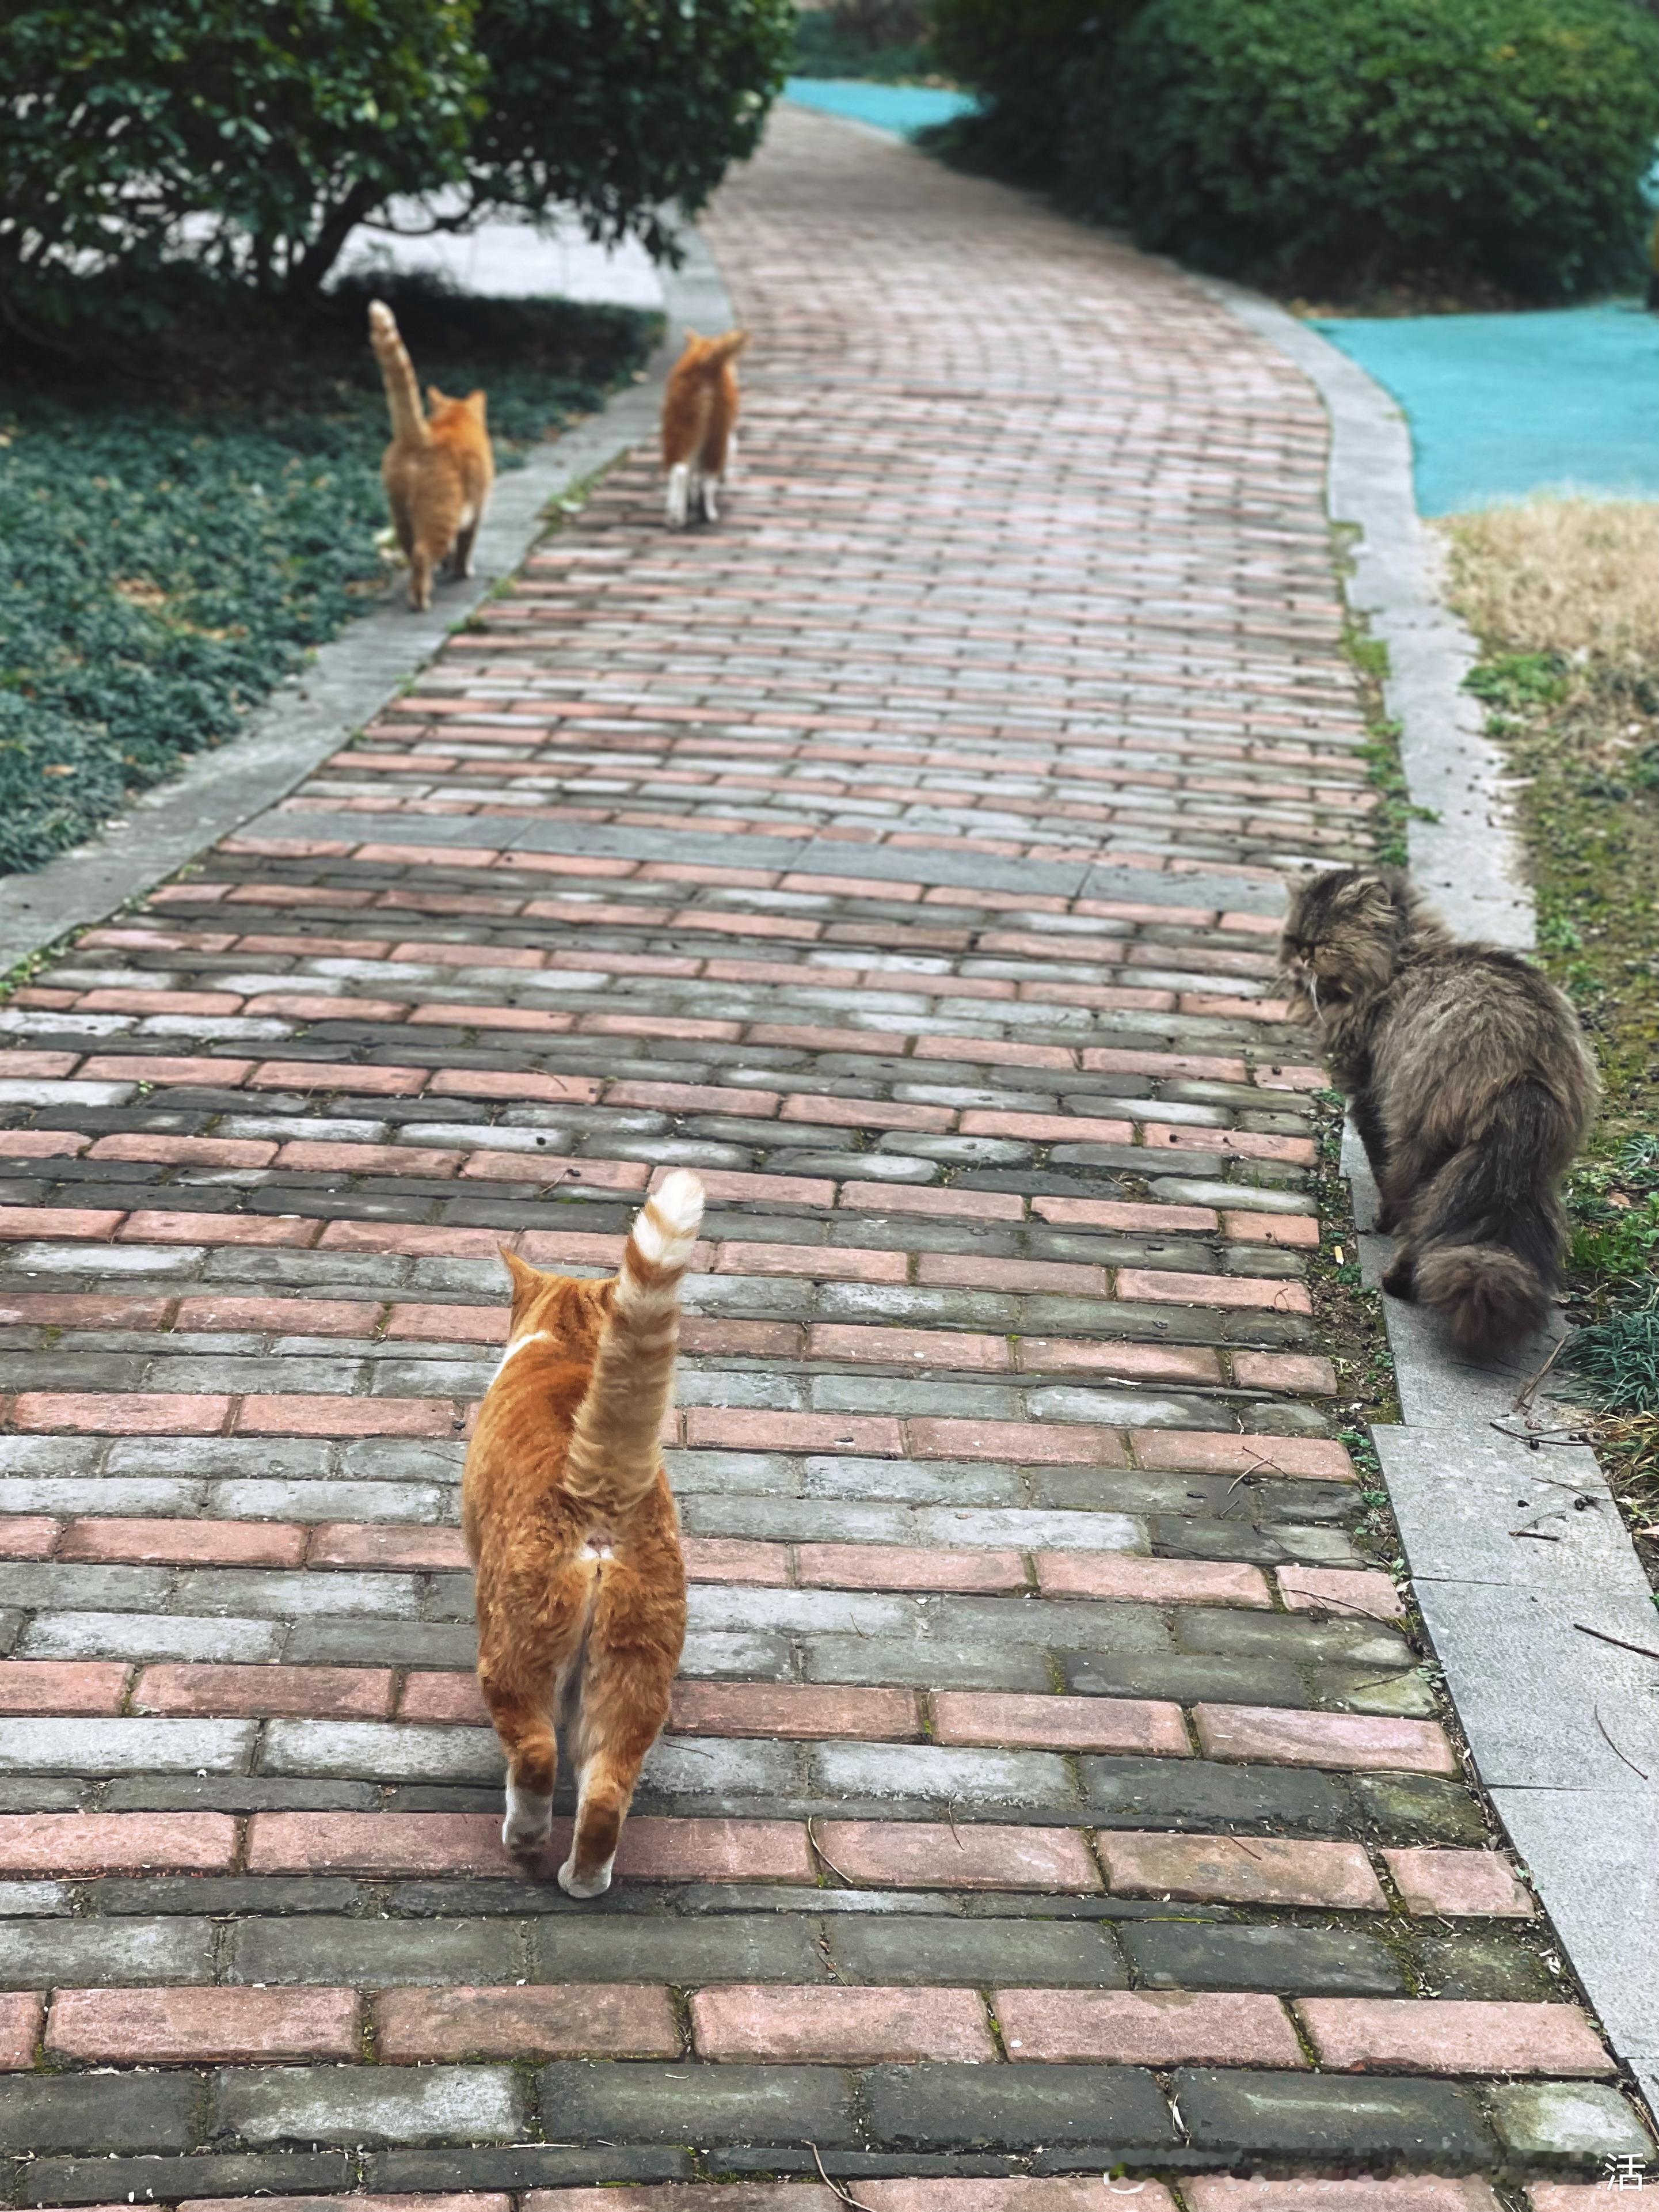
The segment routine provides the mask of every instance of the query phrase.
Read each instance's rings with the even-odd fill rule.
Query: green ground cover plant
[[[365,332],[366,288],[346,289],[300,327],[226,320],[210,343],[204,304],[143,362],[143,382],[110,361],[64,377],[47,355],[0,385],[0,872],[33,867],[79,842],[193,753],[230,739],[278,680],[382,591],[387,573],[376,542],[387,520],[378,465],[386,435],[385,403]],[[456,299],[409,283],[388,289],[423,379],[460,390],[486,386],[500,467],[520,465],[530,445],[600,404],[606,391],[643,364],[653,319],[622,308]]]
[[[1578,1326],[1562,1358],[1570,1391],[1593,1411],[1597,1445],[1612,1472],[1651,1577],[1659,1584],[1659,507],[1578,499],[1535,501],[1449,521],[1453,597],[1482,642],[1483,659],[1469,680],[1518,777],[1518,820],[1538,905],[1538,957],[1575,1003],[1595,1048],[1605,1091],[1604,1109],[1584,1158],[1568,1181],[1570,1318]]]

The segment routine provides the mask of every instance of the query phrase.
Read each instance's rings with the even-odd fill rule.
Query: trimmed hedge
[[[1659,130],[1659,25],[1626,0],[1151,0],[1105,61],[1081,72],[1073,85],[1066,170],[1079,197],[1126,213],[1139,242],[1206,267],[1285,283],[1357,291],[1417,269],[1485,278],[1523,298],[1562,300],[1635,280],[1646,222],[1638,188]]]
[[[934,47],[942,68],[981,94],[981,109],[925,134],[924,141],[954,165],[1045,189],[1059,187],[1063,179],[1062,151],[1068,80],[1079,58],[1098,52],[1104,31],[1127,19],[1137,0],[934,0]]]
[[[1352,296],[1403,276],[1428,272],[1443,283],[1472,280],[1541,301],[1638,283],[1646,216],[1638,191],[1659,130],[1659,24],[1632,0],[938,0],[938,44],[945,64],[986,96],[987,108],[928,137],[946,160],[1050,190],[1074,213],[1132,227],[1139,243],[1208,268],[1276,285]]]

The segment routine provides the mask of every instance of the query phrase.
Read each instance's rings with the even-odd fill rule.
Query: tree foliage
[[[468,191],[474,206],[506,205],[538,212],[561,201],[579,207],[592,235],[610,241],[634,234],[656,255],[672,250],[658,209],[670,200],[691,214],[705,204],[729,165],[754,152],[771,101],[781,88],[795,31],[793,0],[481,0],[476,38],[489,68],[488,105],[472,138],[466,165]]]
[[[659,204],[702,204],[730,161],[751,151],[786,64],[794,20],[790,0],[0,0],[0,308],[21,325],[70,321],[81,276],[110,270],[142,278],[184,260],[264,294],[304,298],[321,286],[351,231],[395,198],[448,192],[445,221],[459,226],[496,208],[541,213],[553,202],[574,203],[597,237],[641,236],[654,252],[668,249]]]
[[[472,45],[470,0],[61,0],[0,9],[0,277],[8,295],[49,315],[63,310],[75,276],[114,264],[141,271],[183,255],[263,289],[308,289],[322,279],[353,223],[380,201],[459,179],[485,70]]]

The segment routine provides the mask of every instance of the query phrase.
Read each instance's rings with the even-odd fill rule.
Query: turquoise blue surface
[[[1659,498],[1659,319],[1631,304],[1522,313],[1460,315],[1380,320],[1323,319],[1315,326],[1362,366],[1401,403],[1412,427],[1419,512],[1437,516],[1564,485],[1608,494]]]
[[[855,120],[907,137],[921,129],[948,120],[977,106],[973,95],[933,88],[893,86],[854,79],[821,79],[791,77],[786,82],[785,97],[799,105]]]

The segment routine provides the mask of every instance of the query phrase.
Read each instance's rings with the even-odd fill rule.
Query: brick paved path
[[[16,994],[4,1020],[5,1626],[3,1770],[0,2135],[23,2203],[441,2191],[808,2172],[817,2149],[876,2212],[1085,2206],[1099,2179],[935,2192],[881,2175],[1367,2166],[1480,2174],[1598,2086],[1609,2062],[1559,1983],[1373,1567],[1307,1289],[1310,1070],[1267,996],[1277,866],[1363,852],[1368,795],[1321,504],[1322,417],[1287,367],[1182,283],[1000,194],[822,122],[784,116],[764,158],[723,196],[711,237],[756,336],[742,485],[719,532],[665,537],[647,460],[625,468],[398,705],[300,793]],[[481,1723],[456,1499],[464,1425],[505,1322],[498,1238],[540,1261],[603,1267],[653,1171],[687,1161],[712,1195],[672,1459],[696,1584],[684,1682],[605,1903],[576,1907],[500,1856],[495,1742]],[[1406,2210],[1494,2206],[1476,2179],[1418,2187]],[[1281,2199],[1193,2182],[1190,2212]]]

